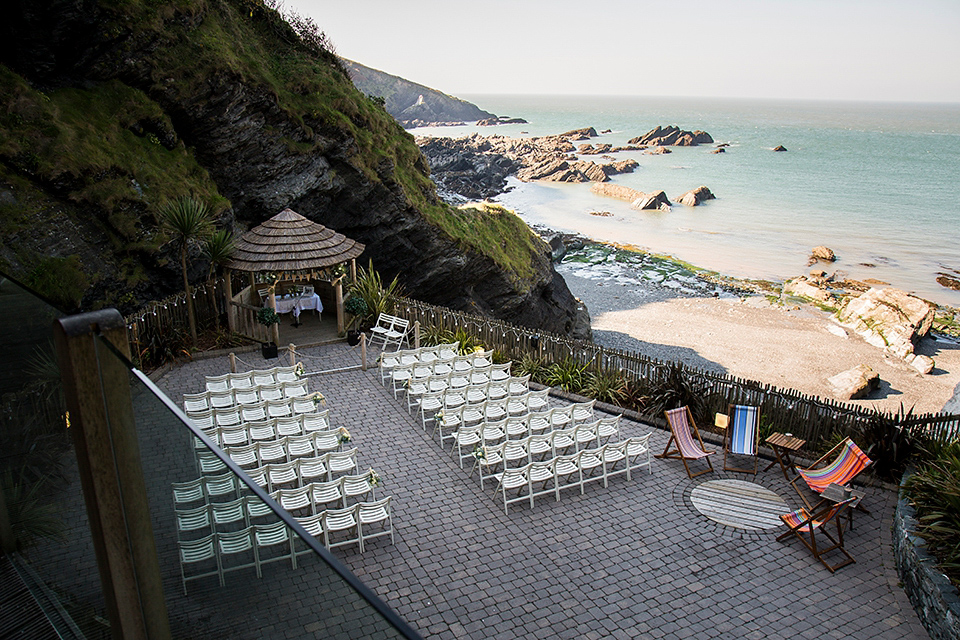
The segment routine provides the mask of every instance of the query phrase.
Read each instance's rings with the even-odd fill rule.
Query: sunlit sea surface
[[[632,245],[737,277],[781,280],[805,273],[812,246],[830,246],[840,259],[830,268],[853,278],[881,280],[933,301],[960,307],[960,291],[949,290],[936,283],[936,274],[960,269],[960,104],[857,103],[676,98],[475,95],[463,96],[489,112],[526,119],[528,124],[423,128],[411,131],[416,135],[462,136],[476,132],[517,137],[548,135],[588,126],[611,131],[589,142],[621,145],[659,125],[706,130],[716,143],[694,147],[671,147],[673,153],[659,156],[627,151],[615,155],[615,159],[634,158],[641,166],[633,173],[614,177],[612,182],[648,192],[663,189],[673,202],[684,192],[705,184],[718,198],[694,209],[677,204],[668,212],[635,211],[626,202],[594,195],[589,184],[523,183],[511,179],[512,191],[497,198],[531,224],[583,234],[597,240]],[[729,143],[724,154],[711,154],[718,143]],[[611,212],[609,217],[594,216],[590,212]],[[596,156],[583,156],[598,162],[610,161]],[[778,144],[788,152],[772,152]]]

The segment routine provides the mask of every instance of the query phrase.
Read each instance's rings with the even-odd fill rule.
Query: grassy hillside
[[[262,135],[282,136],[287,154],[304,156],[326,152],[329,146],[349,140],[350,163],[371,182],[396,181],[407,200],[432,224],[468,250],[488,256],[516,279],[531,275],[531,252],[539,252],[538,241],[518,218],[506,212],[458,211],[438,201],[423,158],[413,140],[379,105],[354,88],[338,58],[325,47],[325,37],[308,21],[292,15],[292,26],[269,6],[257,0],[175,0],[171,2],[100,0],[84,65],[50,83],[48,79],[26,78],[0,63],[0,187],[0,229],[5,240],[0,252],[0,267],[68,306],[118,305],[129,308],[159,294],[148,270],[160,269],[152,278],[170,278],[176,270],[162,252],[166,239],[157,227],[157,212],[167,200],[186,193],[201,198],[229,222],[232,206],[209,172],[211,158],[197,156],[185,127],[191,114],[206,107],[199,97],[242,87],[249,94],[268,96],[258,103],[267,121]],[[79,239],[75,242],[55,243],[29,233],[42,225]]]

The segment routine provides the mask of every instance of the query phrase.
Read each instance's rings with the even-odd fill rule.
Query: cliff
[[[3,228],[0,267],[65,304],[86,308],[115,304],[125,311],[177,289],[178,267],[155,216],[169,198],[190,193],[213,206],[221,225],[241,232],[287,207],[366,244],[375,266],[389,278],[398,272],[408,293],[426,301],[482,313],[568,335],[585,326],[574,299],[551,265],[546,246],[514,215],[482,211],[457,211],[438,200],[425,161],[412,139],[380,105],[357,91],[339,60],[325,48],[325,38],[310,21],[294,16],[289,23],[258,0],[180,0],[173,2],[46,0],[18,5],[0,25],[0,222]],[[208,266],[196,259],[192,279],[204,278]]]
[[[484,120],[497,117],[471,103],[403,78],[380,71],[343,58],[343,63],[357,88],[366,95],[384,99],[386,111],[396,118],[401,125],[408,128],[425,124]]]

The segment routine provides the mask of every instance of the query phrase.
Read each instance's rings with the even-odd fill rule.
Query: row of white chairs
[[[510,377],[512,363],[493,364],[487,361],[482,365],[476,361],[484,356],[480,354],[471,354],[451,359],[438,360],[428,363],[420,363],[412,365],[402,365],[394,369],[391,375],[393,392],[395,397],[418,381],[424,382],[436,377],[443,377],[446,385],[456,388],[469,384],[486,382],[490,380],[500,380]]]
[[[454,437],[454,431],[464,426],[470,426],[485,422],[504,422],[504,430],[508,439],[520,438],[557,428],[561,428],[592,420],[594,416],[593,409],[595,401],[590,401],[552,408],[541,411],[530,411],[532,403],[526,405],[523,401],[531,399],[524,396],[516,396],[506,400],[490,401],[476,405],[467,405],[454,409],[446,409],[436,415],[433,435],[438,435],[442,448],[445,441]],[[531,397],[542,392],[529,392]]]
[[[192,394],[184,394],[183,405],[186,413],[208,410],[253,405],[264,402],[304,396],[309,395],[308,382],[305,378],[296,380],[255,386],[243,388],[209,391]]]
[[[305,414],[315,414],[322,411],[322,403],[318,403],[308,396],[278,400],[272,400],[254,405],[202,410],[185,412],[187,416],[198,428],[206,430],[216,426],[236,426],[247,422],[251,422],[297,416]]]
[[[188,581],[217,576],[221,587],[225,585],[225,573],[253,568],[258,578],[262,577],[262,567],[268,563],[289,560],[293,569],[297,569],[297,556],[314,552],[307,546],[298,550],[297,538],[282,520],[267,524],[257,524],[232,532],[216,532],[198,539],[178,542],[182,584],[186,595]],[[356,544],[363,553],[365,540],[388,535],[394,543],[392,520],[390,512],[390,496],[374,502],[360,502],[342,509],[329,509],[297,520],[308,532],[322,542],[328,549],[349,544]],[[342,532],[348,534],[337,539],[330,536]]]
[[[474,469],[480,469],[480,483],[482,488],[485,479],[494,475],[498,467],[507,468],[570,453],[571,448],[575,451],[598,447],[611,441],[619,440],[619,416],[611,418],[600,419],[593,422],[533,435],[516,440],[485,441],[484,436],[491,435],[495,438],[497,434],[490,434],[488,430],[481,429],[479,442],[475,432],[468,431],[458,435],[457,442],[460,459],[473,457],[475,461],[471,471],[471,476]]]
[[[242,468],[252,468],[274,463],[287,462],[301,458],[313,458],[327,454],[340,451],[344,436],[333,430],[308,433],[298,436],[287,436],[271,441],[261,441],[246,445],[222,447],[223,451]]]
[[[333,503],[340,508],[347,508],[349,499],[356,501],[363,501],[369,498],[376,500],[376,484],[370,480],[374,473],[371,469],[367,474],[342,476],[335,480],[327,482],[315,482],[299,487],[274,490],[269,495],[293,516],[315,515]]]
[[[512,395],[521,395],[529,392],[530,375],[512,376],[504,379],[470,384],[460,388],[451,387],[447,383],[446,376],[430,378],[428,382],[418,382],[411,385],[406,394],[408,412],[412,412],[416,406],[425,426],[432,414],[445,407],[452,407],[462,404],[478,403],[487,400],[497,400],[506,398]]]
[[[327,409],[322,412],[262,420],[252,421],[230,426],[215,426],[203,430],[205,434],[219,446],[240,446],[259,441],[269,441],[288,436],[297,436],[317,432],[332,431],[336,432],[340,429],[331,429]],[[198,438],[194,438],[196,449],[202,449],[206,446]]]
[[[297,372],[297,366],[279,366],[268,369],[256,370],[239,373],[229,373],[217,376],[205,376],[205,387],[207,391],[223,391],[231,389],[237,389],[250,388],[256,386],[295,381],[300,377]]]
[[[515,395],[484,400],[479,395],[471,397],[466,394],[457,392],[447,392],[428,403],[427,408],[421,410],[421,418],[425,429],[427,423],[433,421],[436,429],[437,418],[440,417],[445,428],[459,425],[463,420],[464,413],[468,415],[468,420],[476,417],[478,412],[476,408],[483,404],[490,405],[489,413],[502,413],[507,416],[516,416],[533,412],[541,412],[547,410],[549,389],[543,389],[538,391],[528,391]]]
[[[380,372],[382,384],[390,378],[390,371],[398,366],[415,364],[419,362],[429,362],[439,359],[455,358],[458,354],[459,341],[415,348],[398,350],[393,352],[382,352],[378,360],[378,367]]]
[[[357,448],[346,451],[334,451],[310,458],[297,458],[287,462],[270,463],[244,470],[255,483],[272,491],[284,485],[301,486],[316,481],[331,481],[337,475],[348,473],[357,469]],[[198,455],[200,475],[221,474],[227,471],[226,465],[210,451],[200,451]]]
[[[572,454],[558,456],[546,461],[535,461],[518,468],[507,468],[493,476],[497,483],[495,493],[501,494],[506,515],[509,504],[526,501],[533,507],[535,497],[552,494],[559,502],[561,490],[578,487],[583,496],[587,482],[602,480],[604,488],[608,487],[609,478],[624,473],[630,481],[632,471],[645,466],[652,474],[648,434],[641,437],[631,438],[615,443],[608,443],[596,449],[584,449]],[[508,492],[516,491],[515,497],[508,497]],[[622,468],[616,468],[622,462]]]

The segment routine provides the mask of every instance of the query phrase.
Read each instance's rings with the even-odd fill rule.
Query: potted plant
[[[359,325],[363,318],[369,315],[369,308],[365,300],[361,297],[356,295],[351,295],[344,303],[344,310],[353,316],[348,327],[347,336],[348,344],[355,347],[360,341],[360,334]],[[355,322],[357,326],[353,326]]]
[[[274,309],[267,307],[263,307],[257,311],[257,322],[269,329],[273,325],[279,323],[280,318]],[[276,359],[278,356],[278,348],[276,344],[272,342],[266,342],[261,344],[262,356],[266,359]]]

